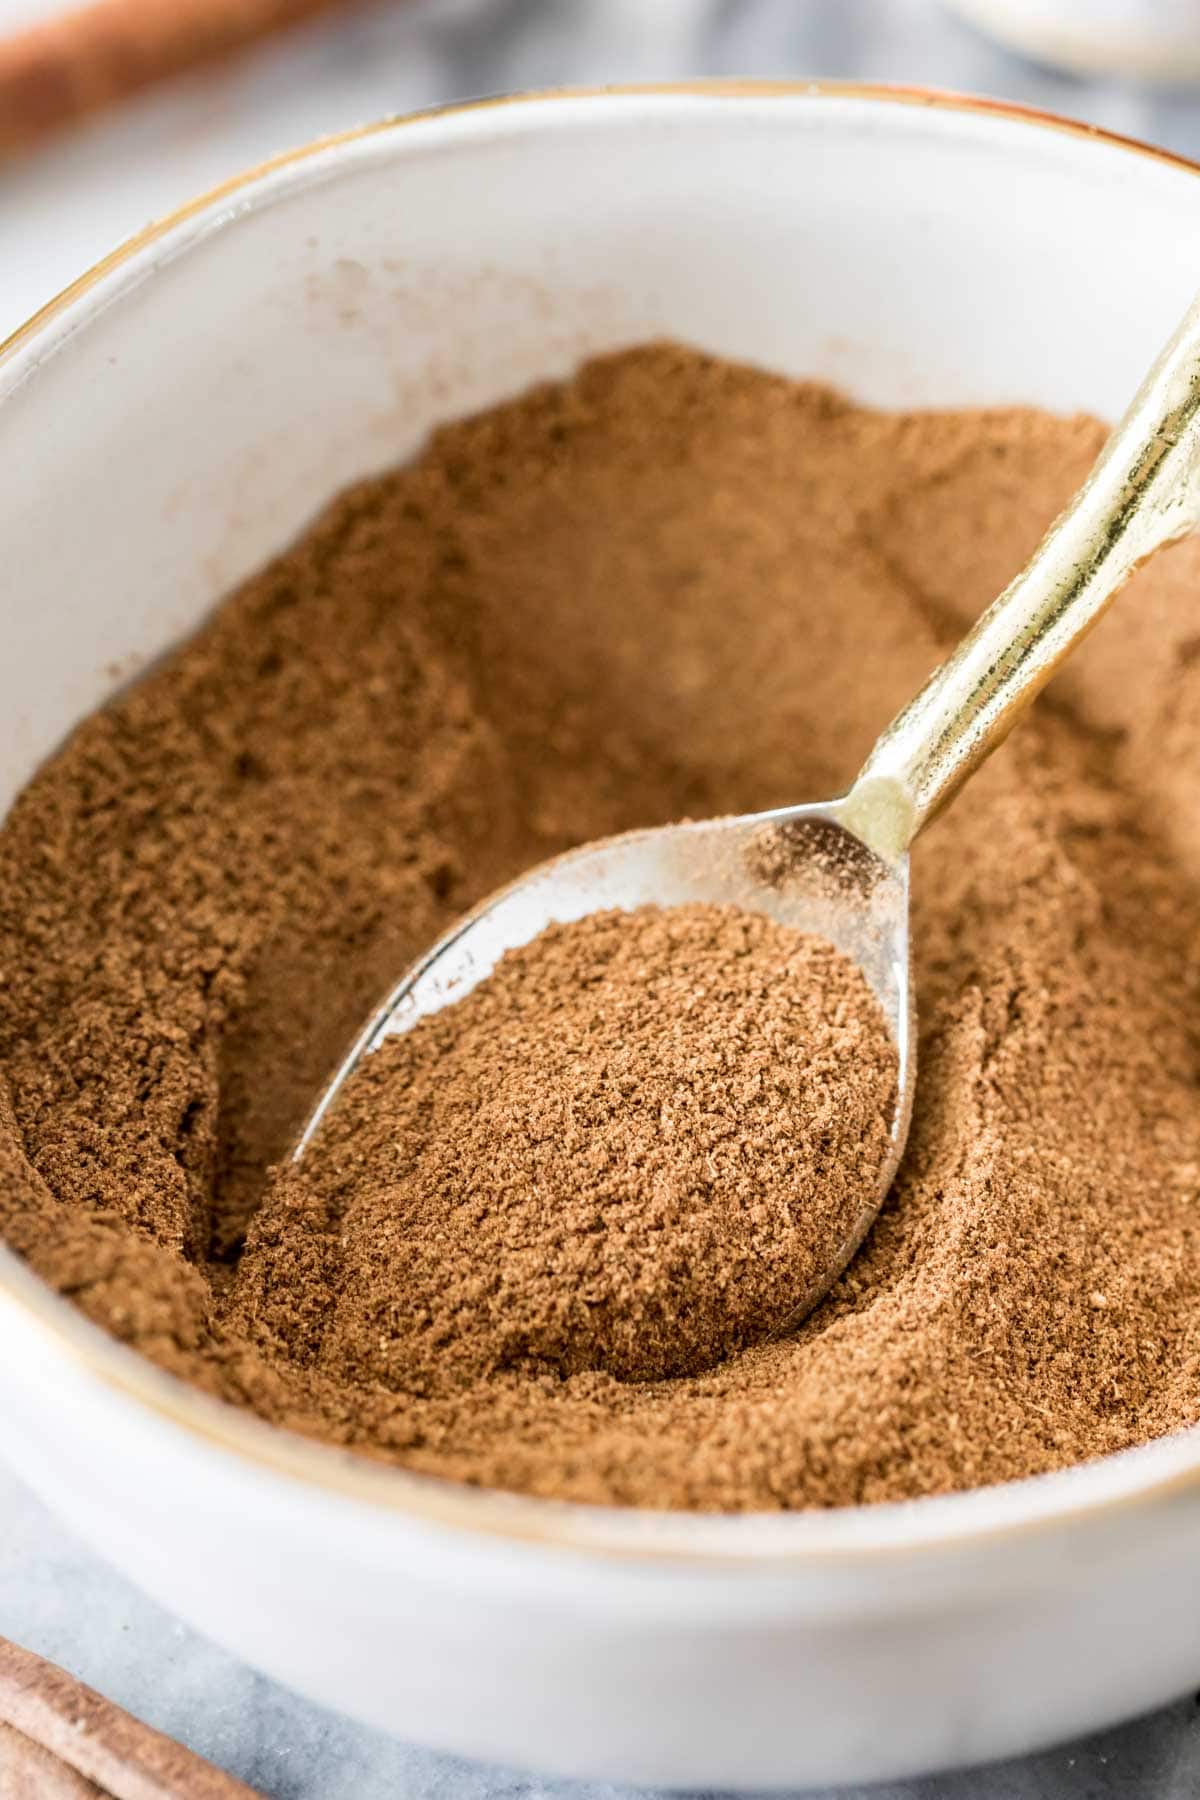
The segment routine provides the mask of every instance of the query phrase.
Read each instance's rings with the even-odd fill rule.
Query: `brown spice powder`
[[[922,843],[915,868],[914,951],[922,1034],[911,1146],[885,1211],[843,1280],[800,1330],[689,1376],[649,1382],[522,1364],[445,1392],[409,1393],[325,1341],[352,1279],[318,1196],[265,1182],[356,1024],[398,970],[476,896],[567,844],[642,824],[784,804],[844,787],[878,729],[1029,552],[1096,454],[1099,426],[1020,411],[880,415],[809,387],[664,346],[620,356],[438,436],[419,464],[345,494],[296,548],[246,585],[178,656],[82,727],[18,800],[0,836],[0,1230],[34,1268],[99,1322],[171,1370],[269,1418],[413,1467],[474,1482],[591,1500],[732,1510],[827,1505],[939,1492],[1066,1465],[1200,1418],[1200,967],[1198,546],[1180,545],[1151,565],[1012,740]]]
[[[253,1225],[237,1320],[249,1338],[296,1356],[298,1334],[290,1272],[301,1236],[324,1252],[326,1311],[302,1324],[314,1365],[335,1382],[421,1395],[451,1393],[503,1370],[561,1375],[602,1369],[624,1380],[653,1380],[706,1368],[784,1325],[828,1269],[875,1193],[887,1159],[898,1059],[880,1007],[861,972],[828,944],[734,907],[695,905],[598,913],[573,924],[551,926],[463,999],[388,1041],[358,1070],[300,1162],[284,1174]]]

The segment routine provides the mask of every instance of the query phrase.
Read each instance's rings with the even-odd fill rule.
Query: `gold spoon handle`
[[[1005,737],[1063,660],[1100,617],[1135,569],[1160,548],[1200,526],[1200,297],[1153,366],[1080,491],[1047,533],[1029,563],[988,609],[961,643],[878,739],[841,809],[841,818],[861,838],[888,860],[902,854],[923,827]]]

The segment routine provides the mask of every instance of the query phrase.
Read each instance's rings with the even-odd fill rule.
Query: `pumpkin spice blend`
[[[691,905],[599,914],[543,931],[465,998],[392,1037],[355,1072],[334,1110],[272,1200],[272,1255],[260,1257],[246,1325],[292,1339],[292,1282],[279,1282],[280,1259],[291,1255],[295,1213],[337,1248],[336,1302],[319,1324],[318,1365],[356,1382],[375,1380],[406,1393],[448,1391],[516,1366],[566,1375],[597,1369],[631,1381],[692,1373],[783,1327],[842,1260],[888,1164],[898,1059],[881,1009],[861,972],[828,944],[735,906]]]
[[[1097,423],[1022,411],[879,414],[817,388],[661,345],[593,362],[573,379],[439,432],[418,463],[343,494],[301,542],[233,595],[189,645],[81,727],[17,800],[0,838],[0,1232],[31,1266],[93,1319],[167,1369],[272,1421],[423,1471],[496,1487],[595,1501],[726,1511],[826,1506],[936,1493],[1058,1468],[1200,1419],[1200,820],[1193,799],[1200,748],[1200,549],[1182,544],[1149,566],[1008,744],[922,841],[914,872],[914,960],[922,1035],[912,1137],[885,1209],[849,1270],[799,1329],[758,1337],[757,1300],[721,1313],[722,1268],[653,1262],[650,1299],[686,1276],[692,1310],[626,1330],[639,1256],[603,1258],[633,1149],[659,1176],[664,1220],[678,1220],[671,1185],[705,1145],[740,1168],[751,1149],[765,1232],[797,1167],[748,1060],[791,1015],[766,972],[798,944],[744,943],[744,915],[599,921],[519,956],[432,1030],[448,1062],[397,1039],[308,1161],[287,1165],[290,1142],[354,1030],[396,974],[478,896],[567,845],[635,826],[781,805],[843,789],[881,726],[1019,565],[1089,467],[1103,437]],[[712,1061],[703,1083],[663,1036],[638,1037],[637,995],[673,969],[676,983],[726,983],[731,1003],[696,1017]],[[568,1208],[584,1208],[590,1156],[605,1225],[590,1245],[583,1210],[552,1224],[528,1199],[527,1171],[562,1176]],[[538,1095],[523,1039],[542,1027],[559,1075]],[[563,1307],[581,1255],[597,1318]],[[532,1224],[567,1271],[560,1283],[520,1237]],[[863,1107],[862,1144],[887,1090],[887,1067]],[[651,934],[693,933],[673,966]],[[608,1103],[623,1081],[634,1103],[616,1127]],[[461,1083],[492,1083],[473,1119]],[[870,1012],[850,1005],[841,1025],[869,1034]]]

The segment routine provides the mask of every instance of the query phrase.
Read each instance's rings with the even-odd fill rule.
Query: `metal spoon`
[[[860,1246],[891,1184],[908,1133],[916,1060],[909,959],[909,848],[919,832],[999,743],[1141,562],[1200,524],[1200,299],[1156,362],[1079,493],[1046,535],[1032,559],[878,740],[845,798],[743,816],[643,830],[582,847],[542,865],[480,904],[407,971],[366,1027],[320,1098],[293,1152],[299,1159],[355,1068],[388,1037],[464,996],[491,971],[505,951],[527,943],[553,921],[570,922],[597,910],[704,901],[761,911],[800,930],[821,935],[859,964],[882,1006],[899,1051],[899,1077],[887,1160],[850,1233],[827,1247],[820,1278],[800,1295],[786,1325],[798,1321],[820,1299]]]

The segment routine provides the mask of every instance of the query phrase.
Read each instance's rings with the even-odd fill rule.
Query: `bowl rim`
[[[1200,1493],[1200,1426],[1057,1472],[975,1489],[905,1501],[786,1513],[695,1513],[585,1504],[480,1488],[381,1462],[275,1426],[166,1372],[92,1323],[36,1276],[7,1245],[0,1243],[0,1308],[19,1315],[45,1350],[62,1355],[118,1396],[202,1444],[271,1475],[419,1523],[482,1538],[603,1556],[635,1567],[651,1562],[702,1569],[860,1564],[890,1554],[948,1550],[1070,1528],[1079,1522]],[[260,162],[193,198],[131,236],[70,283],[0,342],[0,378],[36,347],[71,329],[70,312],[110,276],[198,221],[215,228],[246,210],[249,191],[269,192],[272,177],[322,156],[406,129],[549,103],[642,99],[843,101],[971,114],[1093,142],[1197,176],[1200,163],[1174,152],[1033,106],[922,86],[831,80],[714,79],[552,88],[438,105],[324,136]]]

